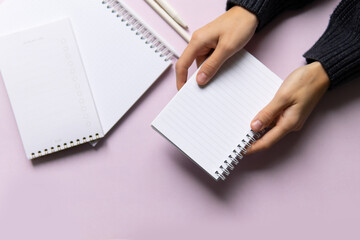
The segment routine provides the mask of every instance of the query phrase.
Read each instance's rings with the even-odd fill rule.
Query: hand
[[[300,130],[308,117],[329,86],[330,82],[327,74],[319,62],[313,62],[313,63],[303,66],[297,69],[287,77],[270,103],[261,111],[257,115],[251,123],[251,127],[256,133],[267,127],[274,125],[264,136],[254,143],[252,147],[248,151],[249,154],[269,148],[271,146],[290,132]]]
[[[209,24],[194,32],[194,33],[189,44],[177,62],[176,67],[177,88],[180,89],[186,82],[188,73],[188,69],[196,58],[198,67],[206,60],[197,75],[197,81],[199,85],[205,85],[215,74],[223,63],[230,57],[246,45],[253,35],[256,29],[258,22],[257,18],[254,14],[239,6],[235,6],[228,11]]]

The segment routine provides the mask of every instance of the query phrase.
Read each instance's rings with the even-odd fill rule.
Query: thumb
[[[251,123],[251,127],[253,131],[258,132],[259,132],[270,125],[282,112],[285,108],[286,108],[287,104],[285,101],[281,101],[277,95],[275,95],[275,96],[270,103],[261,110],[255,117]]]
[[[196,78],[197,82],[199,85],[203,85],[207,84],[216,73],[224,62],[232,55],[224,51],[220,50],[218,46],[214,51],[208,59],[204,62],[199,71]]]

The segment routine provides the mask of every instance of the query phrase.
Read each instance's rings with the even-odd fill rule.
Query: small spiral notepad
[[[159,36],[123,2],[112,0],[10,0],[0,4],[0,56],[0,68],[16,119],[27,157],[34,158],[42,156],[84,143],[91,142],[104,136],[170,65],[174,52],[164,40]]]
[[[152,123],[153,127],[205,170],[214,178],[223,180],[245,155],[248,149],[261,135],[252,131],[249,125],[257,113],[270,102],[283,81],[249,53],[243,50],[228,60],[208,85],[202,88],[197,85],[195,73]]]

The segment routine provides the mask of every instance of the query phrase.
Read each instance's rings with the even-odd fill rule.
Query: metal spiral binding
[[[40,157],[56,152],[66,149],[70,147],[76,146],[82,144],[96,140],[97,140],[101,137],[100,136],[97,132],[95,135],[96,136],[90,135],[87,137],[80,138],[75,141],[71,141],[67,143],[60,144],[55,146],[52,146],[43,150],[39,150],[38,152],[31,153],[31,159],[37,158]]]
[[[234,168],[244,156],[249,148],[263,135],[264,131],[257,133],[252,130],[250,130],[250,132],[246,135],[246,139],[242,139],[241,143],[237,145],[237,146],[233,151],[223,163],[215,173],[220,179],[225,180],[228,175],[230,174],[230,170],[233,170]]]
[[[120,21],[124,23],[130,30],[135,32],[136,35],[139,35],[141,40],[145,40],[145,44],[149,45],[150,48],[154,49],[154,52],[160,54],[158,55],[166,61],[170,60],[174,57],[174,53],[161,42],[152,31],[148,29],[132,14],[131,14],[121,2],[117,0],[103,0],[101,3],[109,9],[111,9],[111,13],[116,14],[115,16],[120,19]]]

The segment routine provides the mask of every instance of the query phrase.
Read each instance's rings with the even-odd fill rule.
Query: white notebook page
[[[102,0],[8,0],[0,5],[0,35],[43,24],[65,17],[69,17],[72,23],[95,102],[103,128],[104,132],[108,132],[140,97],[169,66],[171,61],[166,62],[160,57],[160,53],[154,53],[155,49],[150,47],[137,35],[126,26],[126,22],[122,22],[119,18],[102,4]]]
[[[60,150],[103,136],[103,132],[90,89],[69,19],[65,19],[19,32],[6,36],[0,37],[0,68],[24,146],[26,155],[29,159]]]
[[[152,126],[203,168],[212,176],[217,180],[219,176],[214,172],[219,171],[219,168],[242,140],[245,139],[250,130],[250,123],[257,113],[272,99],[282,82],[283,81],[249,53],[243,50],[227,61],[218,73],[208,85],[202,88],[197,85],[195,77],[196,73],[191,77],[185,85],[170,102],[153,122]]]

